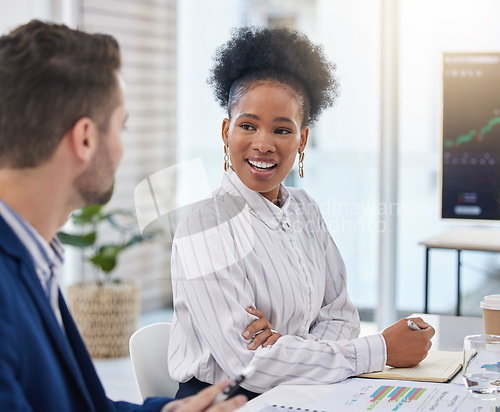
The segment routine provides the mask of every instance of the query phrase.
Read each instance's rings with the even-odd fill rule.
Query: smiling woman
[[[248,366],[256,371],[243,382],[241,392],[251,398],[279,384],[328,384],[363,373],[382,369],[386,362],[392,366],[413,366],[424,358],[430,345],[431,327],[418,320],[421,331],[412,331],[402,320],[380,334],[359,338],[359,316],[347,293],[345,268],[341,255],[327,229],[318,206],[304,190],[282,185],[299,155],[299,175],[303,176],[304,155],[310,126],[335,99],[337,83],[333,75],[334,65],[327,60],[319,46],[313,44],[301,33],[285,28],[243,28],[235,31],[232,38],[218,50],[211,79],[217,99],[228,112],[222,123],[222,138],[226,154],[222,184],[210,198],[200,202],[184,217],[176,232],[172,249],[172,277],[174,297],[174,315],[169,351],[169,368],[171,376],[180,382],[177,397],[185,397],[223,378],[235,378]]]
[[[238,176],[247,187],[258,192],[268,200],[276,204],[281,203],[279,189],[282,181],[286,178],[292,167],[297,153],[301,153],[305,149],[309,128],[302,125],[302,109],[299,104],[295,93],[291,87],[267,81],[258,83],[244,94],[233,108],[230,119],[224,119],[222,129],[222,138],[224,143],[229,149],[232,166]]]

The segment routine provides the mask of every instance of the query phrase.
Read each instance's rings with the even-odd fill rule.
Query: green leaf
[[[88,233],[80,235],[76,235],[60,232],[59,235],[61,242],[65,244],[82,248],[88,247],[91,249],[85,255],[86,260],[98,268],[106,275],[116,267],[119,254],[130,247],[153,238],[163,231],[155,231],[142,235],[138,233],[137,221],[134,213],[130,210],[119,208],[108,210],[103,209],[104,205],[92,205],[79,210],[73,213],[70,218],[71,222],[75,225],[83,228]],[[102,239],[98,239],[101,233],[101,227],[104,234],[106,229],[111,229],[111,232],[105,232],[111,234],[113,230],[124,242],[118,244],[108,243],[104,243]]]
[[[70,234],[63,232],[58,232],[58,237],[61,243],[72,246],[77,247],[83,248],[91,246],[95,243],[98,234],[94,231],[86,234],[80,235]]]
[[[88,260],[98,267],[100,267],[103,272],[107,273],[113,270],[117,263],[117,258],[119,253],[123,251],[126,247],[126,245],[107,245],[101,247],[96,254]]]
[[[75,225],[83,225],[95,222],[102,219],[101,211],[104,205],[91,205],[93,206],[88,206],[84,208],[77,212],[73,213],[72,220]]]

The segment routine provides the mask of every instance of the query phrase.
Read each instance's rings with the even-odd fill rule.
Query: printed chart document
[[[371,380],[355,378],[331,386],[332,390],[308,410],[312,411],[341,412],[357,411],[390,411],[394,412],[413,411],[423,412],[430,411],[466,411],[471,412],[500,411],[500,398],[488,396],[478,396],[469,393],[464,385],[452,384],[413,382],[404,382],[397,380]]]
[[[406,411],[419,412],[466,412],[500,412],[500,396],[470,394],[463,384],[445,383],[416,382],[395,380],[351,378],[336,384],[329,385],[329,390],[315,402],[311,402],[311,406],[301,403],[301,407],[295,407],[294,402],[301,397],[301,389],[294,388],[290,393],[288,403],[279,405],[267,404],[261,406],[258,412],[360,412],[364,411],[373,412],[402,412]],[[307,385],[304,385],[303,391],[307,391]]]
[[[417,366],[410,368],[394,368],[387,366],[381,371],[359,375],[359,377],[366,378],[395,379],[428,382],[449,382],[458,372],[461,369],[463,361],[463,352],[459,351],[455,352],[449,351],[429,351],[427,357]]]

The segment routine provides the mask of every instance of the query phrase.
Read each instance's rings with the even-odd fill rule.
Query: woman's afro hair
[[[264,80],[271,79],[290,85],[293,89],[297,90],[294,84],[290,84],[290,78],[296,79],[305,89],[307,93],[306,99],[310,102],[310,108],[307,120],[309,124],[317,120],[323,109],[332,105],[337,95],[338,84],[334,76],[335,65],[326,58],[320,45],[313,44],[303,33],[284,27],[271,28],[254,27],[250,26],[234,29],[230,40],[217,49],[214,59],[215,63],[208,81],[212,85],[216,99],[223,108],[228,109],[230,92],[235,81],[248,76],[255,80]]]

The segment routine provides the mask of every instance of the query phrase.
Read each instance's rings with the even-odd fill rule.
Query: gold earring
[[[230,164],[229,163],[229,156],[228,147],[225,143],[224,146],[224,170],[226,173],[229,169]]]
[[[303,167],[304,153],[305,152],[299,152],[299,159],[298,163],[299,175],[302,179],[304,176]]]

